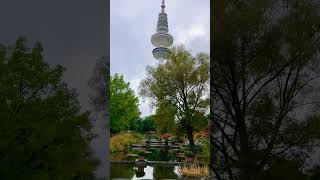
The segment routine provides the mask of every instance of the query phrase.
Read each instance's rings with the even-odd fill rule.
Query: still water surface
[[[177,166],[161,165],[152,166],[140,167],[135,167],[134,165],[124,164],[111,163],[111,180],[113,179],[120,178],[124,178],[133,180],[150,179],[158,180],[165,179],[179,179],[180,175],[177,171]]]

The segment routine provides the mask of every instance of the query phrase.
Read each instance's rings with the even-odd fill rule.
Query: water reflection
[[[111,180],[113,179],[120,178],[125,178],[134,180],[149,179],[161,180],[162,179],[178,179],[177,166],[162,166],[158,165],[154,166],[148,166],[142,167],[144,166],[134,167],[133,165],[125,164],[119,164],[111,163]]]
[[[134,167],[135,170],[136,168],[136,170],[140,168],[140,170],[136,171],[136,173],[134,177],[132,178],[133,180],[146,179],[153,179],[153,175],[154,167],[148,166],[147,167],[143,168],[145,167]]]
[[[176,166],[155,166],[153,174],[155,180],[156,179],[177,179],[178,175],[177,175],[175,170],[176,168]]]
[[[116,178],[125,178],[132,179],[135,175],[135,173],[134,168],[131,167],[134,167],[126,164],[111,164],[110,169],[110,173],[111,171],[110,177],[111,179]]]
[[[156,149],[151,151],[152,153],[149,154],[145,157],[150,161],[175,161],[176,159],[175,154],[173,153],[169,153],[168,151],[160,149]]]

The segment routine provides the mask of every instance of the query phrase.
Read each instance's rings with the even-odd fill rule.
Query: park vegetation
[[[42,44],[38,42],[34,44],[33,48],[28,48],[26,38],[18,38],[14,46],[6,45],[0,45],[0,179],[31,179],[35,180],[58,179],[62,180],[79,179],[85,179],[92,177],[97,165],[97,161],[93,157],[89,145],[92,135],[90,132],[91,126],[89,112],[80,112],[80,106],[77,100],[77,94],[75,90],[68,87],[68,85],[62,81],[62,76],[65,68],[59,65],[55,66],[51,66],[45,62]]]
[[[138,106],[139,104],[138,97],[135,96],[134,91],[130,88],[130,84],[125,82],[122,75],[115,74],[114,76],[111,76],[110,85],[110,130],[111,134],[119,133],[120,132],[126,130],[128,130],[133,123],[131,123],[135,120],[139,119],[140,114]]]
[[[124,133],[119,133],[115,135],[110,138],[110,151],[111,153],[116,152],[121,152],[126,150],[130,148],[130,145],[137,143],[144,138],[143,137],[143,136],[137,133],[134,133],[126,132]]]
[[[193,164],[189,165],[181,166],[178,167],[178,171],[183,177],[188,178],[188,177],[190,178],[194,177],[192,178],[208,177],[209,175],[209,169],[207,165],[201,166],[198,164]]]
[[[320,44],[320,23],[319,2],[311,0],[278,1],[270,0],[250,0],[248,1],[218,1],[212,6],[215,18],[213,22],[214,29],[213,34],[214,44],[211,65],[211,102],[212,106],[211,117],[211,149],[212,153],[211,166],[216,179],[221,180],[226,179],[230,180],[281,179],[299,180],[308,179],[307,172],[310,166],[309,162],[313,160],[312,152],[320,146],[319,82],[320,72],[319,62]]]
[[[182,46],[178,46],[171,49],[167,59],[164,64],[160,64],[156,66],[149,66],[146,68],[147,72],[147,76],[141,83],[139,88],[141,96],[152,101],[152,106],[156,107],[156,112],[155,119],[160,131],[165,132],[165,131],[169,132],[178,129],[178,133],[186,135],[190,145],[192,148],[194,145],[193,133],[198,130],[207,126],[208,122],[207,115],[209,107],[209,70],[209,55],[204,53],[200,53],[194,56]]]

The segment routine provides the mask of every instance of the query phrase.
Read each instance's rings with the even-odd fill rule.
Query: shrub
[[[210,156],[210,143],[209,139],[207,139],[203,141],[203,145],[201,149],[202,149],[202,155],[207,158],[211,157]]]
[[[135,133],[130,133],[126,132],[128,133],[121,133],[116,135],[112,137],[111,136],[110,143],[110,151],[113,152],[120,152],[125,150],[131,146],[133,144],[139,142],[142,138],[143,140],[143,136],[139,134]]]
[[[184,154],[186,157],[193,157],[194,155],[195,154],[191,151],[185,151]]]

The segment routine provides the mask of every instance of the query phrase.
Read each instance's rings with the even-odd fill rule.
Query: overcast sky
[[[111,0],[110,23],[111,27],[110,32],[110,45],[111,47],[110,52],[111,74],[119,73],[124,75],[124,79],[129,82],[137,95],[139,82],[145,77],[145,67],[149,65],[154,65],[157,60],[153,58],[152,53],[153,48],[150,38],[156,31],[158,15],[161,10],[161,0]],[[210,35],[210,13],[209,0],[166,0],[166,13],[168,14],[169,32],[174,38],[174,45],[184,44],[186,48],[192,51],[192,53],[205,52],[209,53]],[[141,116],[151,115],[152,111],[149,106],[148,102],[143,102],[140,97],[140,106]]]
[[[80,94],[79,101],[86,110],[88,106],[88,90],[87,81],[92,74],[92,70],[98,57],[106,56],[107,44],[108,44],[107,35],[109,28],[107,22],[107,3],[102,0],[29,0],[25,1],[17,0],[1,0],[0,7],[0,20],[1,24],[0,33],[0,43],[13,44],[18,36],[24,36],[32,43],[37,40],[41,41],[44,46],[45,61],[53,65],[61,64],[67,68],[64,77],[70,87],[76,88]]]

